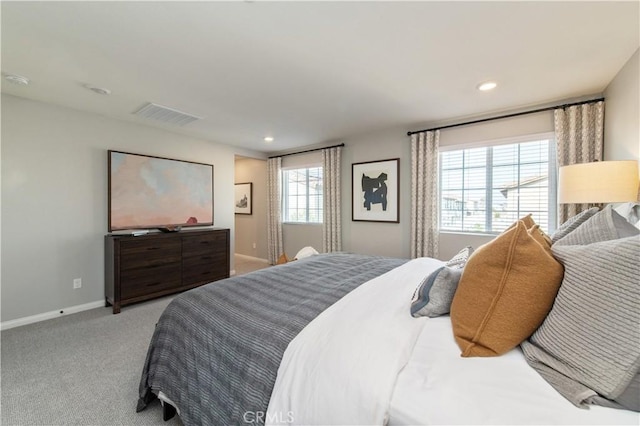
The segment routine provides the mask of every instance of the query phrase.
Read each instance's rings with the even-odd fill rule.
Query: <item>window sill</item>
[[[500,235],[501,232],[482,232],[460,231],[455,231],[447,230],[445,231],[441,230],[440,229],[439,234],[456,235],[465,236],[469,236],[490,237],[494,237]]]

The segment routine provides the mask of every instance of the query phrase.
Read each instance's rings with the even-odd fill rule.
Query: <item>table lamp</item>
[[[607,203],[616,203],[634,201],[638,200],[639,177],[638,160],[626,160],[624,161],[601,161],[569,165],[560,167],[558,179],[558,203],[565,204],[573,204],[586,203],[590,204]]]

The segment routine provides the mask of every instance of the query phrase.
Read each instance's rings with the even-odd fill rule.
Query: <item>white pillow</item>
[[[313,247],[309,246],[303,248],[298,252],[294,258],[295,259],[300,259],[308,257],[319,254]]]

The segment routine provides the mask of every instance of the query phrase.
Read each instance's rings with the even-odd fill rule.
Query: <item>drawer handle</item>
[[[151,264],[147,267],[152,268],[157,268],[165,265],[165,263],[157,263],[155,264]]]
[[[201,260],[211,260],[212,258],[212,256],[205,256],[201,257]]]
[[[157,250],[161,248],[159,247],[148,247],[145,249],[150,250]]]
[[[146,285],[149,287],[156,286],[161,284],[161,282],[156,282],[152,283]]]
[[[210,241],[200,241],[201,244],[205,244],[206,245],[210,244]]]

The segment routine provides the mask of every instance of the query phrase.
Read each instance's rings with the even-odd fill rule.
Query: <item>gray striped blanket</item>
[[[180,418],[185,425],[224,425],[260,422],[260,414],[266,411],[281,359],[290,341],[316,316],[359,285],[404,263],[407,260],[339,253],[316,256],[213,283],[195,289],[176,297],[166,309],[157,324],[148,352],[139,388],[138,411],[143,410],[160,390],[180,409]]]

